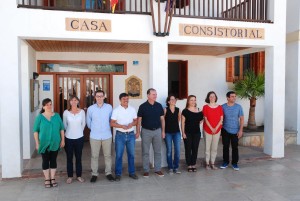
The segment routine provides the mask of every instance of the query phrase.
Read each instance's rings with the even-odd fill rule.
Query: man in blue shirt
[[[230,91],[226,94],[227,98],[227,103],[226,103],[222,105],[224,116],[222,132],[223,154],[223,163],[221,167],[219,168],[223,169],[227,168],[229,163],[229,147],[231,143],[232,151],[232,159],[231,163],[234,170],[239,170],[238,162],[239,158],[238,147],[238,142],[239,138],[241,138],[243,134],[244,116],[242,106],[236,103],[235,104],[236,98],[236,94],[234,91]]]
[[[105,173],[106,177],[109,181],[113,181],[116,179],[112,176],[111,171],[112,162],[111,155],[112,133],[111,134],[110,120],[112,112],[112,106],[108,104],[104,103],[105,96],[105,92],[101,90],[97,90],[95,94],[96,103],[92,105],[88,108],[87,115],[87,127],[91,130],[90,135],[91,157],[91,162],[92,176],[90,182],[94,183],[97,179],[98,173],[98,165],[99,153],[102,145],[105,162]]]
[[[142,142],[142,146],[143,166],[144,172],[143,176],[148,179],[149,175],[149,155],[150,145],[152,144],[154,152],[154,162],[155,174],[159,176],[159,177],[163,177],[164,175],[161,170],[161,148],[162,138],[165,138],[164,128],[165,126],[164,113],[161,103],[156,102],[157,94],[155,89],[151,88],[147,90],[147,96],[148,100],[139,107],[138,114],[138,120],[136,134],[138,138],[141,132]],[[139,129],[142,127],[142,130]]]

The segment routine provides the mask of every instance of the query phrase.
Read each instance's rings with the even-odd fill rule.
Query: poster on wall
[[[39,98],[39,82],[38,80],[30,79],[30,90],[31,100],[30,98],[31,102],[31,112],[32,112],[38,109],[40,103]]]
[[[50,91],[50,80],[43,80],[43,91]]]

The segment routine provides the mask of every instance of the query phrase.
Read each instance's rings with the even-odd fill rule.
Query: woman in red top
[[[205,101],[207,104],[203,106],[203,110],[204,122],[203,127],[205,139],[205,143],[206,167],[207,170],[211,168],[211,169],[215,170],[218,168],[214,165],[217,153],[218,144],[220,136],[220,131],[222,127],[223,117],[223,111],[221,106],[216,103],[218,98],[217,97],[216,93],[212,91],[210,91],[207,95]]]

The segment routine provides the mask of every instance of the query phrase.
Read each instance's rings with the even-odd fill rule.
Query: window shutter
[[[231,58],[226,58],[226,82],[233,82],[234,80],[234,71],[233,73],[234,67],[234,57],[229,57]]]
[[[179,97],[177,98],[182,99],[189,97],[188,96],[188,61],[180,61],[179,64]]]

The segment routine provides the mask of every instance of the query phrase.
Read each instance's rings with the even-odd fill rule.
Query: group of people
[[[67,171],[68,177],[66,183],[73,183],[73,154],[76,159],[76,180],[83,183],[82,173],[82,164],[81,160],[84,141],[83,131],[86,124],[90,130],[91,164],[92,175],[89,182],[96,183],[98,175],[99,154],[102,147],[104,157],[106,178],[110,181],[120,181],[122,174],[123,153],[126,146],[128,165],[129,178],[138,179],[135,169],[135,140],[141,136],[142,146],[143,177],[149,177],[150,167],[149,153],[151,144],[154,152],[154,173],[160,177],[165,176],[161,169],[161,143],[165,139],[168,168],[170,174],[181,174],[179,167],[181,137],[183,138],[185,151],[185,159],[188,172],[197,172],[196,164],[199,144],[201,137],[200,125],[203,121],[203,130],[205,142],[205,153],[206,169],[218,169],[215,164],[219,139],[221,134],[223,146],[223,163],[220,168],[228,168],[229,160],[229,148],[231,143],[232,151],[232,166],[235,170],[239,170],[238,163],[238,139],[242,136],[244,119],[242,107],[236,103],[236,95],[234,91],[227,92],[227,102],[221,106],[216,103],[218,99],[216,93],[212,91],[208,93],[202,110],[197,107],[196,96],[192,95],[188,96],[186,106],[182,111],[176,106],[176,99],[175,95],[169,95],[166,100],[166,108],[156,101],[157,93],[155,89],[151,88],[147,90],[147,101],[139,106],[138,113],[129,103],[129,96],[125,93],[119,94],[120,105],[113,109],[111,105],[104,102],[105,92],[101,90],[97,90],[94,95],[96,103],[87,108],[87,115],[79,106],[79,98],[73,95],[69,101],[70,107],[63,112],[63,121],[58,114],[53,112],[51,99],[43,99],[41,113],[36,117],[34,125],[34,136],[36,143],[36,148],[42,156],[42,166],[45,179],[45,188],[56,187],[55,175],[57,166],[56,158],[60,149],[65,148],[67,159]],[[116,128],[115,143],[115,177],[112,173],[112,136],[111,127]],[[174,146],[174,157],[172,152]],[[136,125],[136,132],[133,131]]]

